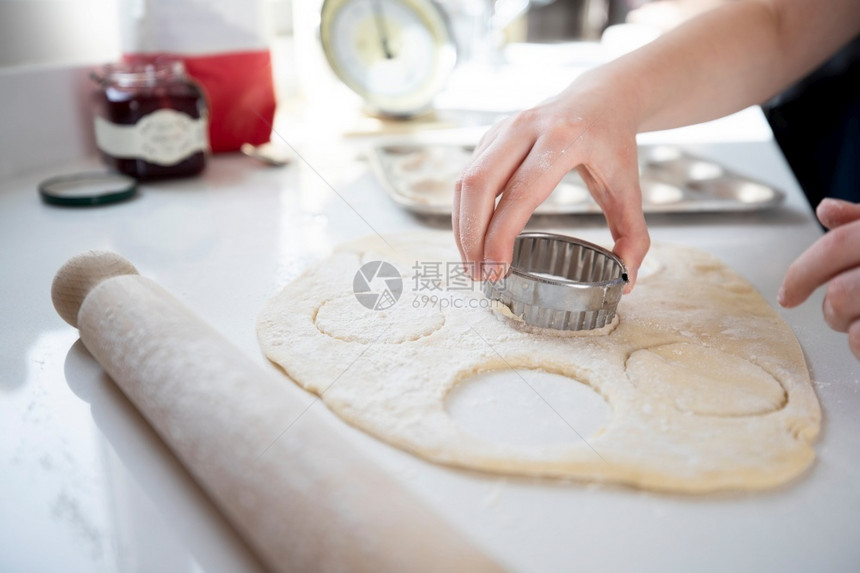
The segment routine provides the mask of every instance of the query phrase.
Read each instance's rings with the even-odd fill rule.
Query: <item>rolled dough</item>
[[[493,311],[479,290],[439,290],[432,293],[446,304],[427,305],[414,274],[426,265],[459,260],[449,233],[423,232],[351,242],[308,270],[269,302],[258,318],[257,332],[264,353],[301,386],[321,396],[330,409],[349,423],[393,445],[434,462],[495,473],[559,477],[624,484],[648,489],[687,492],[773,487],[795,477],[811,464],[815,454],[810,444],[819,431],[821,414],[800,347],[790,328],[748,282],[709,254],[681,246],[655,245],[646,259],[636,288],[619,303],[619,323],[596,336],[561,336],[528,328]],[[446,396],[455,385],[481,372],[509,369],[537,369],[566,377],[573,384],[587,384],[610,404],[613,416],[606,426],[572,444],[527,445],[491,442],[459,426],[445,409]],[[403,278],[403,295],[388,311],[367,310],[352,296],[353,277],[361,263],[382,259],[396,265]]]

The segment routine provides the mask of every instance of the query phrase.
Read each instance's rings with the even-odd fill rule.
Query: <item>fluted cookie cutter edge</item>
[[[528,325],[559,330],[579,331],[600,328],[612,322],[624,289],[628,282],[627,268],[619,257],[604,248],[586,241],[559,234],[540,232],[524,232],[515,239],[512,263],[504,277],[496,280],[485,280],[483,286],[485,296],[506,306],[514,316],[520,318]]]

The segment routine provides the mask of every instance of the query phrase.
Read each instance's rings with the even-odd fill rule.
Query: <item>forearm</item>
[[[524,228],[532,213],[571,170],[576,168],[604,215],[615,243],[612,250],[626,262],[632,283],[651,242],[643,214],[635,133],[669,128],[712,119],[765,100],[811,70],[860,32],[860,0],[737,0],[688,22],[641,49],[580,76],[565,91],[494,125],[481,139],[468,166],[463,171],[455,187],[452,223],[460,255],[466,263],[510,263],[515,236]]]
[[[583,82],[606,82],[620,90],[633,101],[639,131],[666,129],[713,119],[765,101],[813,69],[860,31],[860,0],[739,0],[702,15],[676,28],[655,41],[584,76]]]

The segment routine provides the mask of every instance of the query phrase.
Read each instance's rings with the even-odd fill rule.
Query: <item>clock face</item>
[[[391,116],[408,116],[420,113],[429,107],[433,98],[443,87],[456,62],[456,52],[444,14],[432,0],[325,0],[321,12],[320,37],[326,57],[336,74],[347,86],[360,95],[375,112]]]

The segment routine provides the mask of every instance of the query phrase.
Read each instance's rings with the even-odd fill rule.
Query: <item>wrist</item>
[[[596,101],[601,102],[602,107],[614,116],[615,121],[621,121],[633,135],[647,130],[651,117],[651,110],[656,107],[649,98],[646,82],[641,79],[634,69],[630,69],[617,60],[584,72],[570,88],[581,94],[588,94]]]

